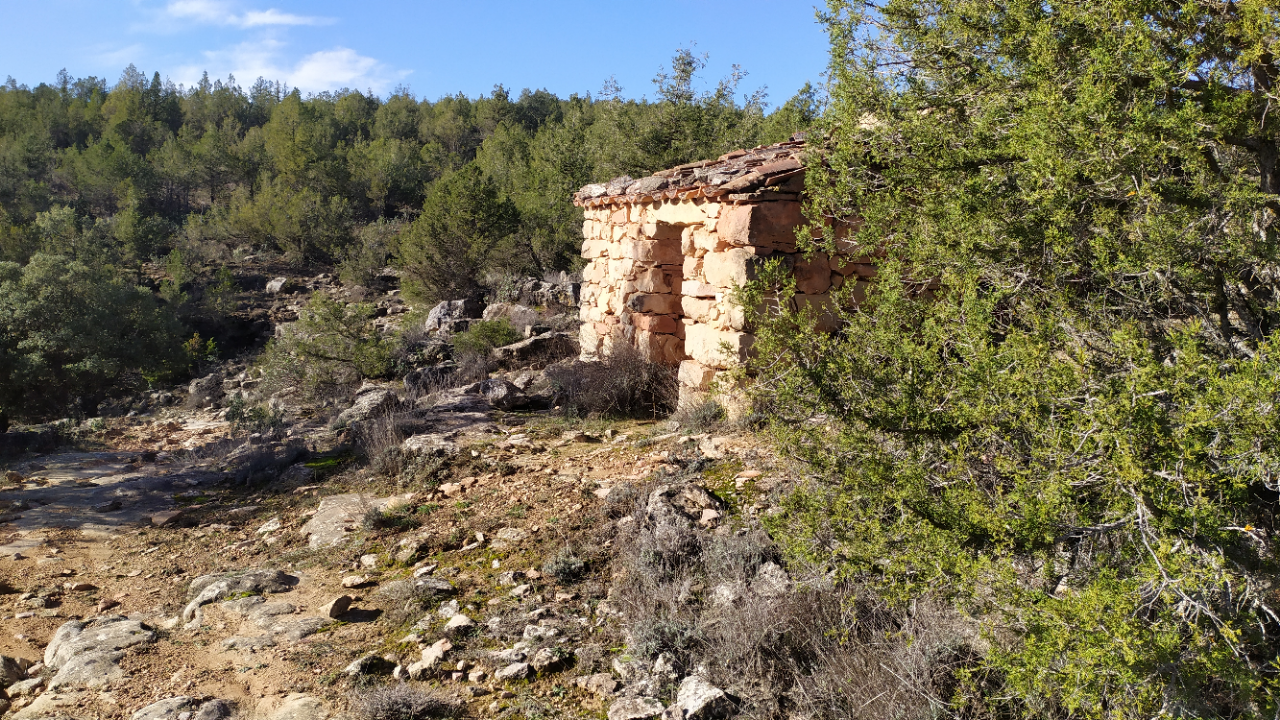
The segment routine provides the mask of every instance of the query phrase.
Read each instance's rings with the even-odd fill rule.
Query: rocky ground
[[[234,717],[279,720],[414,717],[390,713],[406,687],[437,703],[417,716],[511,717],[716,718],[737,712],[735,689],[661,656],[651,660],[629,652],[630,631],[613,597],[627,578],[612,554],[620,533],[640,525],[725,536],[749,532],[788,484],[786,469],[746,433],[706,434],[670,421],[568,422],[552,411],[521,411],[521,399],[537,391],[538,374],[516,368],[489,381],[418,398],[391,384],[364,387],[333,422],[297,414],[271,430],[253,434],[233,428],[215,402],[203,409],[182,409],[179,398],[155,398],[150,412],[83,425],[68,448],[10,459],[0,488],[0,713],[6,720],[53,718],[212,719]],[[371,423],[394,416],[403,431],[371,449],[352,440]],[[755,587],[786,585],[786,573],[771,563],[756,570]]]

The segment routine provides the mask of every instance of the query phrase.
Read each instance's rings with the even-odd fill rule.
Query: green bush
[[[515,343],[523,339],[522,333],[514,328],[508,319],[502,318],[496,320],[475,322],[470,325],[467,331],[453,335],[452,342],[458,354],[486,356],[494,349]]]
[[[121,282],[106,268],[85,264],[63,256],[36,254],[26,266],[0,262],[0,427],[10,418],[34,420],[72,410],[90,415],[112,389],[141,376],[157,379],[186,371],[187,359],[182,349],[181,326],[170,312],[158,305],[150,291]]]
[[[1259,51],[1280,27],[1273,16],[1244,20],[1203,2],[1164,8],[1121,0],[1078,4],[936,3],[902,0],[865,14],[860,4],[831,2],[835,65],[828,153],[809,173],[810,216],[822,226],[821,238],[800,237],[806,249],[878,254],[876,279],[835,294],[840,332],[816,334],[813,317],[790,308],[794,285],[775,264],[743,299],[745,307],[776,309],[756,316],[757,396],[786,452],[809,462],[815,475],[771,520],[773,533],[793,552],[870,588],[900,608],[931,601],[949,603],[971,618],[986,647],[940,713],[1056,718],[1273,717],[1280,708],[1280,639],[1274,509],[1280,426],[1280,294],[1259,269],[1276,267],[1272,137],[1261,122],[1270,96],[1235,79],[1261,71]]]
[[[344,304],[323,293],[315,293],[299,313],[298,322],[285,326],[280,336],[270,341],[260,361],[266,370],[268,382],[274,387],[297,387],[311,397],[323,397],[348,391],[366,379],[384,376],[391,368],[392,342],[380,334],[370,323],[375,311],[369,304]]]

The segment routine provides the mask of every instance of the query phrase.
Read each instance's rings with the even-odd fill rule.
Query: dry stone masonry
[[[740,307],[731,302],[733,289],[752,279],[758,262],[780,255],[796,277],[797,294],[791,302],[820,309],[831,306],[831,292],[849,283],[863,283],[875,273],[871,258],[854,246],[834,257],[818,252],[806,258],[797,250],[795,232],[805,221],[801,209],[805,170],[803,137],[797,136],[788,142],[729,153],[717,159],[687,164],[637,180],[624,176],[608,183],[584,186],[573,198],[585,211],[583,256],[587,261],[581,291],[581,346],[584,357],[597,357],[619,342],[631,343],[652,361],[679,366],[680,398],[682,405],[704,395],[717,375],[745,359],[754,340]]]

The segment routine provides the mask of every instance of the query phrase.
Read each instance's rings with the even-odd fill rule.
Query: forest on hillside
[[[25,263],[35,253],[52,253],[123,266],[164,256],[176,247],[209,256],[238,247],[277,252],[295,262],[340,263],[366,252],[395,251],[384,243],[371,250],[360,238],[385,238],[420,216],[426,199],[452,179],[466,186],[465,201],[487,203],[486,211],[501,218],[485,251],[484,268],[527,273],[572,269],[577,261],[581,219],[569,198],[581,185],[626,174],[637,176],[739,147],[781,140],[811,123],[819,111],[816,93],[807,86],[783,106],[767,114],[762,91],[739,96],[741,70],[706,90],[697,76],[706,60],[682,49],[655,81],[655,100],[623,99],[620,88],[608,86],[599,96],[558,97],[544,90],[522,90],[517,97],[499,85],[486,97],[447,96],[429,101],[400,90],[385,98],[353,90],[307,95],[261,77],[247,90],[235,82],[205,79],[192,88],[181,88],[129,66],[114,84],[95,77],[73,79],[63,71],[54,83],[27,87],[10,78],[0,89],[0,259]]]
[[[741,70],[706,89],[699,75],[707,59],[682,49],[654,79],[654,100],[625,99],[611,81],[597,98],[525,89],[516,97],[499,85],[487,97],[448,96],[429,101],[400,90],[385,98],[353,90],[307,95],[261,77],[246,90],[232,78],[182,88],[129,66],[114,84],[95,77],[72,79],[64,70],[52,84],[0,86],[0,429],[9,416],[35,421],[67,412],[88,413],[113,389],[181,380],[192,372],[193,358],[218,351],[193,335],[193,314],[202,315],[206,327],[235,306],[219,300],[196,307],[187,302],[193,283],[201,296],[227,298],[236,285],[226,263],[245,257],[337,274],[347,286],[367,285],[389,265],[398,266],[405,291],[422,304],[479,294],[505,279],[577,270],[583,213],[571,204],[571,194],[587,183],[629,174],[636,176],[737,148],[780,140],[814,122],[820,112],[818,94],[808,85],[781,107],[767,113],[762,90],[740,95]]]

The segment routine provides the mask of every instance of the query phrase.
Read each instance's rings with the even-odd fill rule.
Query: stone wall
[[[799,201],[792,199],[765,202],[737,203],[702,197],[694,199],[656,200],[585,208],[583,257],[589,261],[583,272],[581,299],[581,346],[584,357],[600,356],[618,342],[630,342],[652,361],[679,366],[682,405],[704,394],[717,374],[746,359],[754,339],[744,321],[742,309],[731,302],[732,289],[754,278],[755,267],[764,258],[782,255],[795,272],[798,293],[794,301],[802,306],[829,307],[831,291],[851,282],[861,282],[875,273],[869,257],[815,255],[805,259],[796,251],[795,229],[804,222]]]

